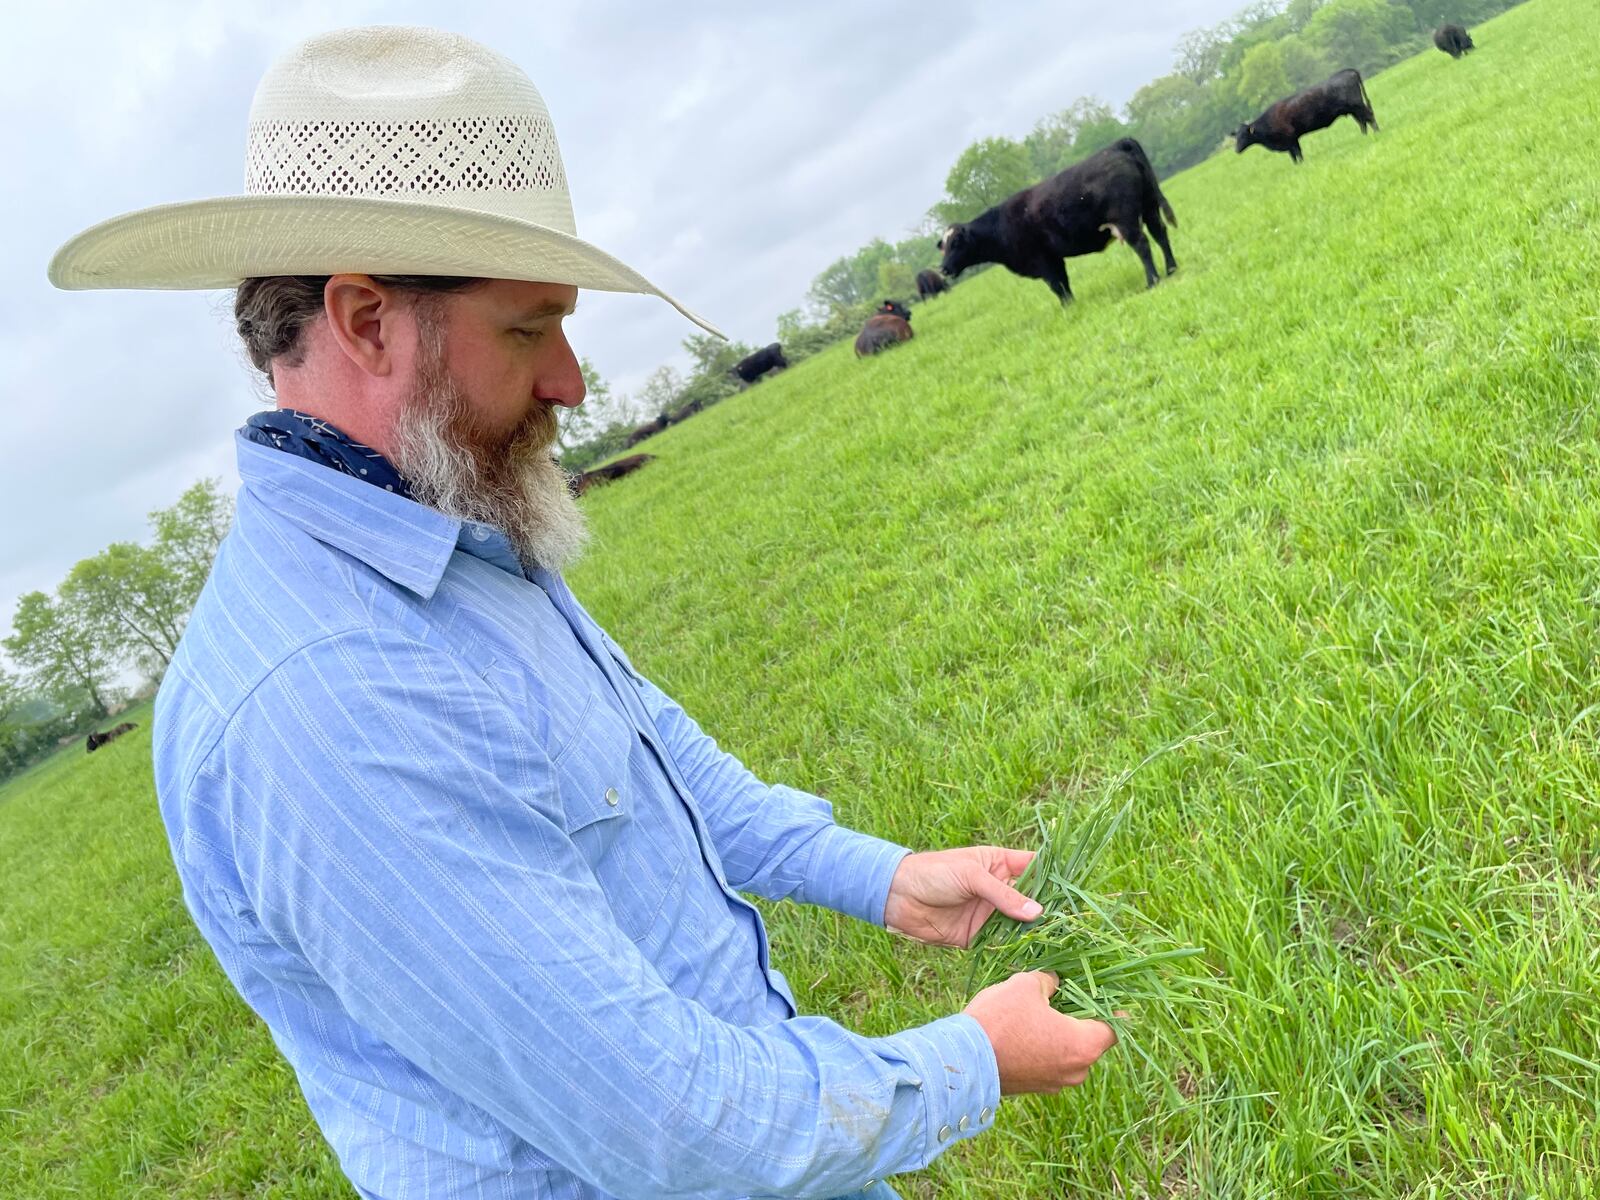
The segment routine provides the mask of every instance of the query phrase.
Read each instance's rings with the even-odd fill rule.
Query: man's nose
[[[541,373],[535,388],[535,398],[567,408],[577,408],[586,397],[586,386],[579,361],[564,333],[558,335],[560,345],[552,347],[552,360],[547,370]]]

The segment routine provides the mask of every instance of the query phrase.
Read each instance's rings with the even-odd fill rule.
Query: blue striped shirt
[[[759,781],[632,666],[556,574],[522,571],[504,536],[283,452],[240,440],[238,515],[157,697],[154,750],[158,796],[187,905],[226,973],[290,1061],[316,1120],[361,1195],[386,1198],[835,1196],[926,1163],[991,1124],[999,1093],[995,1058],[980,1025],[960,1014],[879,1039],[860,1036],[823,1017],[798,1015],[756,910],[740,893],[820,905],[878,924],[903,848],[836,825],[824,799]]]

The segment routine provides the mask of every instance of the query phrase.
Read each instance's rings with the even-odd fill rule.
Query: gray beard
[[[403,405],[395,426],[391,458],[417,501],[448,516],[495,526],[507,535],[523,567],[560,571],[578,559],[589,535],[583,517],[571,493],[569,476],[552,457],[557,427],[554,406],[538,408],[510,435],[487,435],[478,427],[463,388],[449,375],[444,363],[441,330],[424,328],[416,386]]]

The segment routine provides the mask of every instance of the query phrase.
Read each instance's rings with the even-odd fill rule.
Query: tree
[[[976,142],[963,151],[946,178],[946,199],[935,205],[933,210],[945,224],[969,220],[1016,192],[1036,182],[1033,165],[1027,150],[1022,144],[1004,137],[993,137]]]
[[[1207,90],[1186,75],[1175,73],[1160,78],[1140,89],[1128,102],[1127,113],[1135,135],[1139,139],[1158,174],[1162,174],[1193,161],[1192,152],[1215,141],[1215,136],[1209,127],[1211,115]]]
[[[11,717],[26,701],[28,697],[20,677],[0,664],[0,726],[4,726]]]
[[[1178,44],[1174,72],[1199,86],[1207,84],[1221,75],[1228,47],[1234,32],[1233,23],[1225,21],[1215,26],[1192,31],[1183,35]]]
[[[916,270],[902,261],[891,259],[879,263],[877,286],[874,293],[886,298],[905,299],[916,296]]]
[[[1415,19],[1410,9],[1390,0],[1328,0],[1308,20],[1302,36],[1305,45],[1330,69],[1353,67],[1364,73],[1369,73],[1398,59],[1405,51],[1415,31]]]
[[[177,555],[163,554],[159,546],[149,548],[126,542],[113,544],[99,554],[76,564],[58,591],[65,606],[82,614],[110,659],[132,658],[143,669],[157,678],[169,664],[196,598],[181,569],[184,560]]]
[[[55,600],[36,590],[21,597],[12,621],[13,635],[0,642],[17,663],[32,672],[39,685],[52,694],[63,697],[77,690],[86,696],[96,717],[103,718],[108,712],[115,661],[103,640],[103,635],[81,605]]]
[[[152,511],[149,516],[155,530],[154,549],[179,579],[182,592],[187,597],[186,610],[197,600],[221,543],[232,523],[234,508],[232,499],[221,491],[219,479],[207,478],[195,483],[169,508]]]
[[[663,365],[655,370],[646,380],[638,396],[638,402],[644,412],[653,416],[664,413],[677,406],[677,398],[683,387],[683,378],[671,365]]]

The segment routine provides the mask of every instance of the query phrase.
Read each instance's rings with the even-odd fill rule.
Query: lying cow
[[[668,414],[662,413],[652,420],[635,427],[627,436],[624,442],[625,448],[630,448],[642,441],[663,431],[672,423]]]
[[[1296,164],[1302,161],[1299,139],[1306,134],[1326,128],[1341,116],[1349,115],[1356,119],[1364,136],[1369,126],[1375,131],[1379,129],[1359,72],[1354,69],[1343,69],[1321,82],[1273,104],[1254,121],[1242,125],[1235,131],[1236,151],[1241,153],[1251,145],[1259,144],[1270,150],[1289,153]]]
[[[950,285],[945,276],[935,269],[927,269],[918,272],[915,279],[919,300],[925,301],[936,295],[949,291]]]
[[[107,743],[137,728],[136,723],[124,722],[105,732],[91,732],[86,738],[86,753],[91,753]]]
[[[856,357],[876,354],[888,347],[911,339],[913,334],[909,321],[909,314],[902,306],[896,305],[901,312],[883,311],[868,318],[854,344]],[[884,308],[895,303],[887,300]]]
[[[1475,49],[1474,43],[1465,28],[1457,24],[1445,24],[1434,31],[1433,42],[1438,49],[1449,54],[1452,58],[1459,59],[1462,55]]]
[[[789,364],[782,352],[781,343],[775,342],[742,359],[729,370],[746,384],[754,382],[769,371],[788,368]]]
[[[603,483],[607,483],[633,472],[655,459],[655,455],[645,454],[635,454],[574,476],[571,481],[571,489],[574,495],[580,496],[593,487]]]
[[[1148,228],[1163,252],[1167,275],[1177,270],[1162,215],[1176,228],[1178,222],[1159,186],[1149,161],[1138,141],[1125,137],[1045,181],[1015,194],[968,223],[949,226],[937,246],[943,252],[942,273],[951,280],[962,271],[982,263],[998,262],[1019,276],[1042,279],[1063,304],[1073,299],[1063,259],[1103,251],[1115,239],[1131,246],[1144,266],[1148,287],[1159,281],[1143,226]]]

